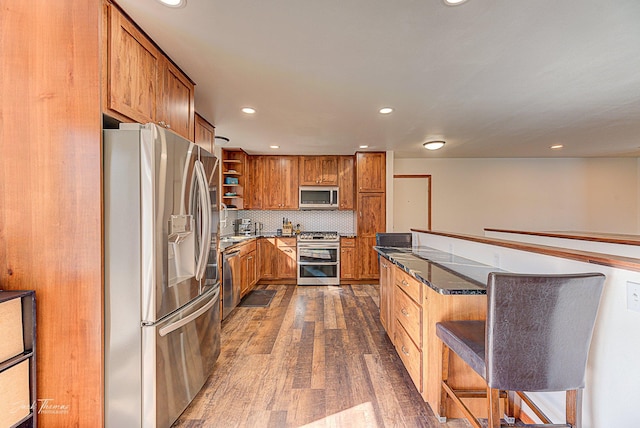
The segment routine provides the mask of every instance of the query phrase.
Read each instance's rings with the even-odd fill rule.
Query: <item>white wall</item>
[[[395,157],[393,174],[432,174],[432,229],[479,235],[483,235],[484,227],[509,228],[524,230],[565,230],[636,234],[640,232],[640,160],[636,158],[539,159],[405,159]]]

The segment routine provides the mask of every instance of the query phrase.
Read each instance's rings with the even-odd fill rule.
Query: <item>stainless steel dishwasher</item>
[[[240,250],[228,252],[223,253],[222,291],[222,319],[225,319],[240,302],[241,287],[240,280]]]

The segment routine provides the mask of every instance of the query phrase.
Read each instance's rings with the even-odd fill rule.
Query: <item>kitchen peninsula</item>
[[[486,316],[486,282],[488,273],[500,269],[430,247],[394,248],[376,246],[375,250],[380,254],[380,313],[381,321],[419,392],[435,413],[440,407],[440,382],[442,370],[441,345],[435,333],[436,322],[451,320],[484,320]],[[483,381],[476,373],[453,355],[449,379],[451,384],[468,387],[482,387]],[[471,404],[475,412],[483,413],[484,400],[478,399]],[[463,417],[455,407],[448,403],[447,414],[453,417]]]
[[[486,319],[486,298],[484,287],[489,270],[499,270],[521,273],[562,273],[599,272],[606,275],[605,287],[597,318],[589,355],[583,412],[586,426],[634,426],[635,422],[629,413],[621,410],[619,401],[610,392],[615,390],[617,397],[624,396],[633,401],[640,400],[640,392],[630,380],[640,377],[640,370],[629,364],[629,357],[640,352],[640,338],[635,332],[640,314],[627,309],[627,289],[630,284],[640,284],[640,260],[636,258],[477,236],[412,229],[412,249],[376,248],[381,257],[380,306],[382,322],[419,391],[436,413],[439,399],[440,360],[439,345],[435,336],[435,322],[448,319]],[[554,420],[564,420],[564,399],[549,393],[531,393],[530,396],[539,407]],[[451,369],[455,376],[467,376],[463,384],[470,387],[476,373],[468,374],[469,368],[457,365],[455,361]],[[463,378],[456,377],[451,382],[457,382]]]

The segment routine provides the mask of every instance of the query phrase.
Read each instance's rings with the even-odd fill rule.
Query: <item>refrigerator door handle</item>
[[[159,328],[158,332],[160,336],[164,337],[164,336],[193,321],[208,311],[217,301],[220,293],[219,287],[215,292],[210,301],[204,306],[193,313],[175,322],[163,327]]]
[[[211,244],[211,205],[204,167],[201,162],[197,160],[195,163],[195,169],[198,186],[198,193],[200,198],[202,222],[202,235],[200,240],[201,244],[200,249],[200,253],[197,260],[196,272],[195,279],[199,281],[204,277],[206,266]]]

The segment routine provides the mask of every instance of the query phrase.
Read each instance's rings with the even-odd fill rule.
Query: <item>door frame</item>
[[[392,178],[426,178],[428,183],[427,187],[428,193],[428,221],[427,230],[431,230],[432,218],[432,208],[431,210],[432,202],[432,178],[431,174],[394,174]],[[395,197],[395,191],[394,193],[394,199]]]

